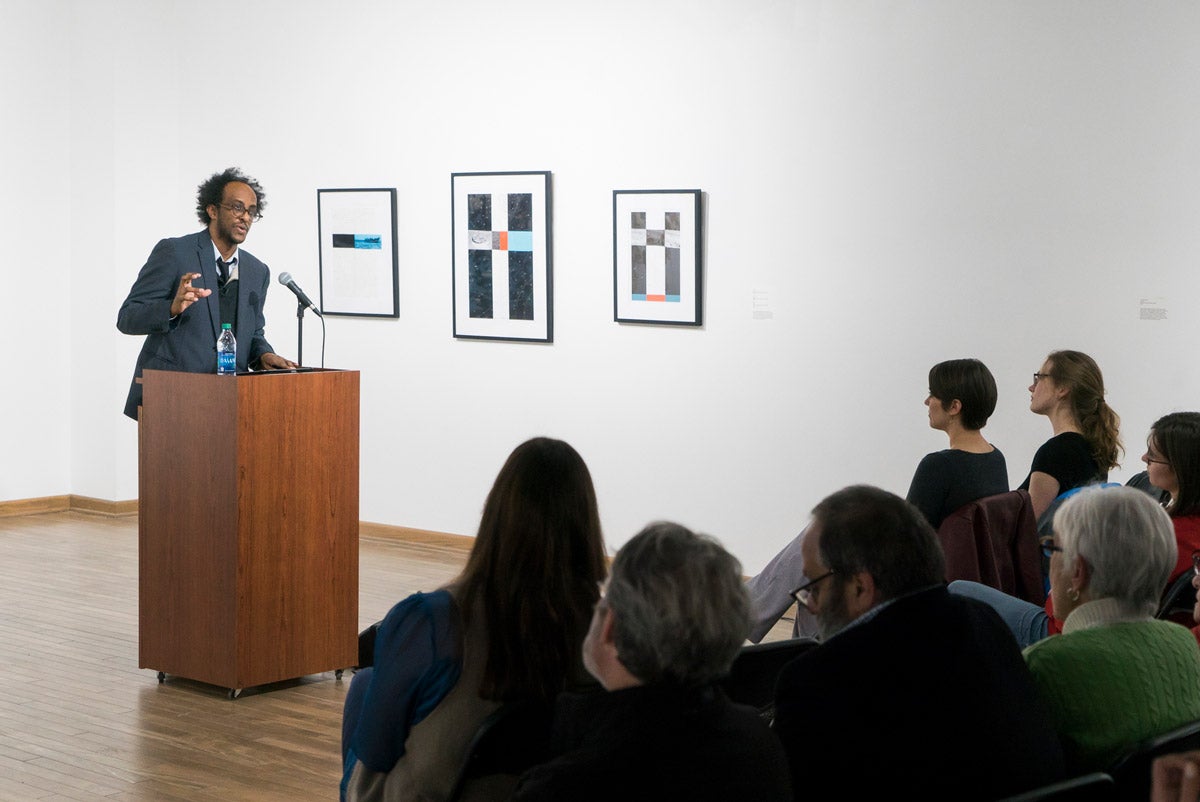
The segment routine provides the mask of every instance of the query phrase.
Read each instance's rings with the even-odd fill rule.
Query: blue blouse
[[[462,626],[459,612],[449,591],[440,590],[430,593],[416,593],[395,605],[379,626],[375,646],[374,667],[359,711],[346,710],[347,717],[356,714],[345,762],[342,786],[343,792],[357,760],[374,772],[388,773],[405,753],[405,743],[411,728],[428,716],[453,688],[460,677],[462,665]]]

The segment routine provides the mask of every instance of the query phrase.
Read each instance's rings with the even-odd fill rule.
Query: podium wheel
[[[165,680],[165,673],[160,670],[157,674],[158,683],[162,684]]]
[[[335,680],[341,680],[343,676],[344,670],[342,669],[336,669],[334,673],[335,673]]]
[[[228,692],[228,699],[233,700],[239,698],[242,692],[242,688],[231,688]]]

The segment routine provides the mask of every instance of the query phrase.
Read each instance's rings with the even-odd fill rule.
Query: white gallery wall
[[[0,321],[4,322],[3,368],[0,375],[0,500],[67,493],[71,482],[70,424],[71,416],[71,322],[73,314],[68,238],[71,224],[69,144],[71,86],[65,47],[54,46],[66,17],[66,3],[56,2],[22,4],[19,26],[11,24],[10,3],[0,0],[0,163],[3,186],[0,196]]]
[[[237,164],[264,183],[269,207],[245,246],[314,294],[318,285],[317,188],[397,187],[400,319],[329,318],[325,324],[325,365],[362,371],[362,520],[472,535],[490,482],[513,446],[540,433],[570,440],[591,466],[612,551],[652,518],[671,518],[720,537],[753,573],[799,528],[818,499],[849,482],[870,482],[903,494],[920,455],[946,445],[925,423],[926,371],[937,360],[982,357],[1000,381],[1000,405],[986,433],[1006,453],[1014,486],[1051,428],[1027,410],[1029,377],[1052,348],[1085,349],[1102,365],[1128,450],[1118,480],[1136,471],[1148,425],[1165,411],[1200,408],[1196,263],[1200,260],[1199,6],[1190,2],[837,2],[698,0],[674,2],[163,2],[156,0],[0,2],[0,147],[8,186],[0,198],[5,237],[0,315],[24,342],[10,347],[0,406],[5,434],[0,501],[69,493],[119,500],[137,497],[136,426],[119,414],[140,340],[115,331],[116,310],[157,238],[195,231],[194,187],[211,172]],[[519,170],[553,172],[554,344],[455,341],[451,324],[450,173]],[[705,192],[704,327],[687,329],[612,322],[612,190],[698,188]],[[276,284],[267,301],[268,337],[280,354],[296,355],[295,302]],[[304,363],[319,363],[323,328],[312,314],[305,322]],[[200,437],[181,414],[179,449]]]

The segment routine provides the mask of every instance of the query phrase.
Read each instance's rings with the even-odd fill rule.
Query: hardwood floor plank
[[[137,518],[109,518],[75,512],[0,517],[0,610],[0,662],[17,681],[0,686],[0,799],[189,802],[240,800],[301,802],[334,798],[340,775],[340,722],[349,673],[338,682],[332,672],[244,692],[239,700],[227,700],[224,689],[173,677],[159,685],[153,671],[138,669]],[[393,538],[363,538],[360,551],[362,625],[379,620],[395,602],[417,589],[432,590],[454,576],[465,560],[465,549],[425,543],[410,546]]]
[[[247,691],[237,700],[227,700],[224,689],[174,677],[159,685],[154,671],[138,669],[137,517],[107,517],[68,511],[0,518],[0,660],[10,679],[0,690],[0,800],[151,802],[302,802],[335,799],[340,778],[340,728],[343,702],[351,674],[338,681],[331,672]],[[462,544],[438,542],[407,543],[394,537],[360,537],[360,624],[364,627],[381,619],[396,602],[418,590],[433,590],[455,577],[468,555]],[[787,637],[791,621],[784,621],[767,638]]]

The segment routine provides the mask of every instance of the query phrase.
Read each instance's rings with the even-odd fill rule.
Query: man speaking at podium
[[[215,373],[217,364],[216,344],[222,323],[230,323],[237,341],[237,370],[297,368],[298,364],[275,354],[264,336],[265,319],[263,309],[270,276],[267,266],[239,247],[265,207],[265,195],[257,181],[233,167],[213,175],[198,187],[197,214],[208,229],[190,235],[158,241],[118,312],[117,327],[122,333],[147,336],[137,360],[124,414],[136,420],[143,393],[139,380],[144,369]]]

